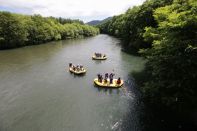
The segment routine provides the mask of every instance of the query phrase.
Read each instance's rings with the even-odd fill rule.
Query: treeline
[[[72,20],[74,19],[66,19],[61,17],[57,18],[53,17],[49,17],[52,18],[56,19],[59,23],[64,24],[68,23],[72,24],[70,23],[75,23],[84,24],[84,22],[78,19]]]
[[[157,23],[155,19],[154,20],[153,12],[156,8],[171,4],[173,0],[147,0],[140,6],[134,6],[134,7],[127,10],[126,13],[116,16],[115,16],[110,20],[102,24],[97,26],[100,28],[101,33],[105,33],[121,38],[127,46],[127,48],[134,48],[137,50],[141,48],[146,48],[151,47],[151,43],[146,42],[143,37],[143,33],[145,33],[145,27],[150,27],[148,26],[155,27],[157,26]]]
[[[114,16],[112,19],[101,25],[99,27],[102,33],[107,33],[121,38],[126,41],[126,46],[138,50],[140,54],[146,57],[148,61],[145,70],[146,75],[145,74],[135,73],[136,76],[146,76],[141,82],[143,95],[146,101],[159,109],[165,109],[176,112],[181,116],[185,115],[189,116],[197,110],[197,4],[196,0],[148,0],[140,6],[134,7],[130,9],[124,14],[118,16]]]
[[[14,48],[17,47],[28,45],[38,44],[51,41],[58,40],[74,38],[76,38],[84,36],[84,37],[93,36],[99,33],[99,29],[88,25],[83,24],[83,22],[78,20],[73,20],[60,18],[48,17],[43,17],[39,15],[35,15],[31,16],[25,15],[15,14],[7,12],[0,12],[0,49]]]

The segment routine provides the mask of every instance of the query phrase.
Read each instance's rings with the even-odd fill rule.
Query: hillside
[[[108,17],[102,20],[93,20],[86,23],[87,24],[93,26],[95,26],[101,24],[111,19],[112,19],[112,17]]]

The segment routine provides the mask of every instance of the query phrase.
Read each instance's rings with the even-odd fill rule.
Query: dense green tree
[[[143,52],[149,61],[147,64],[152,73],[151,74],[152,79],[150,81],[146,82],[143,89],[146,97],[148,97],[151,102],[155,103],[155,101],[159,102],[163,105],[167,106],[173,109],[178,111],[182,111],[187,108],[191,109],[195,107],[197,109],[197,91],[196,87],[197,83],[197,45],[197,5],[195,0],[174,0],[173,4],[168,6],[162,7],[155,10],[154,15],[155,20],[158,22],[158,27],[153,28],[151,27],[147,27],[144,36],[146,40],[153,43],[153,48],[149,49],[141,50],[142,54]]]
[[[43,17],[40,15],[35,15],[31,16],[16,14],[11,13],[7,12],[0,12],[0,49],[12,48],[27,45],[38,44],[50,41],[57,40],[74,38],[83,37],[93,36],[99,33],[99,29],[88,25],[85,25],[82,21],[76,20],[67,19],[50,17]]]
[[[139,50],[140,54],[147,58],[147,63],[143,73],[135,73],[135,78],[145,77],[147,78],[141,78],[139,83],[141,88],[144,100],[151,105],[158,111],[163,111],[160,115],[164,114],[169,114],[169,110],[175,116],[181,118],[185,118],[188,123],[189,119],[194,120],[193,117],[197,109],[197,87],[196,89],[197,81],[197,4],[196,0],[146,0],[141,6],[137,6],[127,10],[127,12],[118,16],[115,16],[110,20],[98,26],[103,34],[105,33],[119,37],[126,41],[126,46]],[[170,116],[172,118],[178,119],[177,118]],[[168,113],[163,112],[168,111]]]
[[[155,20],[153,16],[153,12],[156,8],[164,6],[172,3],[172,0],[147,0],[140,6],[136,6],[132,8],[127,10],[125,14],[122,14],[118,16],[115,16],[110,20],[98,26],[103,34],[104,33],[105,33],[119,37],[123,39],[128,47],[134,48],[138,50],[141,48],[146,48],[151,47],[151,43],[144,41],[143,34],[145,32],[144,28],[148,26],[155,27],[157,26],[157,22]]]
[[[80,20],[76,19],[75,20],[62,18],[63,17],[58,17],[60,18],[53,18],[57,20],[58,20],[59,23],[64,24],[72,24],[73,23],[84,24],[84,22]]]
[[[1,13],[0,14],[0,44],[0,48],[4,49],[7,48],[12,48],[20,46],[23,46],[27,40],[27,36],[28,34],[26,29],[25,28],[23,21],[20,21],[20,19],[14,15],[8,12],[3,12]]]

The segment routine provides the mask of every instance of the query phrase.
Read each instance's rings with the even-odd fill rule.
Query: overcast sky
[[[142,4],[144,0],[0,0],[0,10],[3,11],[8,11],[17,13],[28,14],[40,14],[43,16],[48,16],[61,17],[75,19],[80,19],[86,22],[88,21],[95,20],[100,20],[110,16],[117,15],[125,12],[128,8],[133,6]]]

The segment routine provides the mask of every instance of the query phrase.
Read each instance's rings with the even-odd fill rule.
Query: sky
[[[101,20],[111,16],[118,15],[125,12],[127,9],[133,6],[142,4],[145,0],[0,0],[0,11],[8,11],[16,13],[26,14],[31,15],[35,14],[39,14],[43,16],[50,16],[67,18],[84,20],[82,21],[87,22],[93,20]]]

